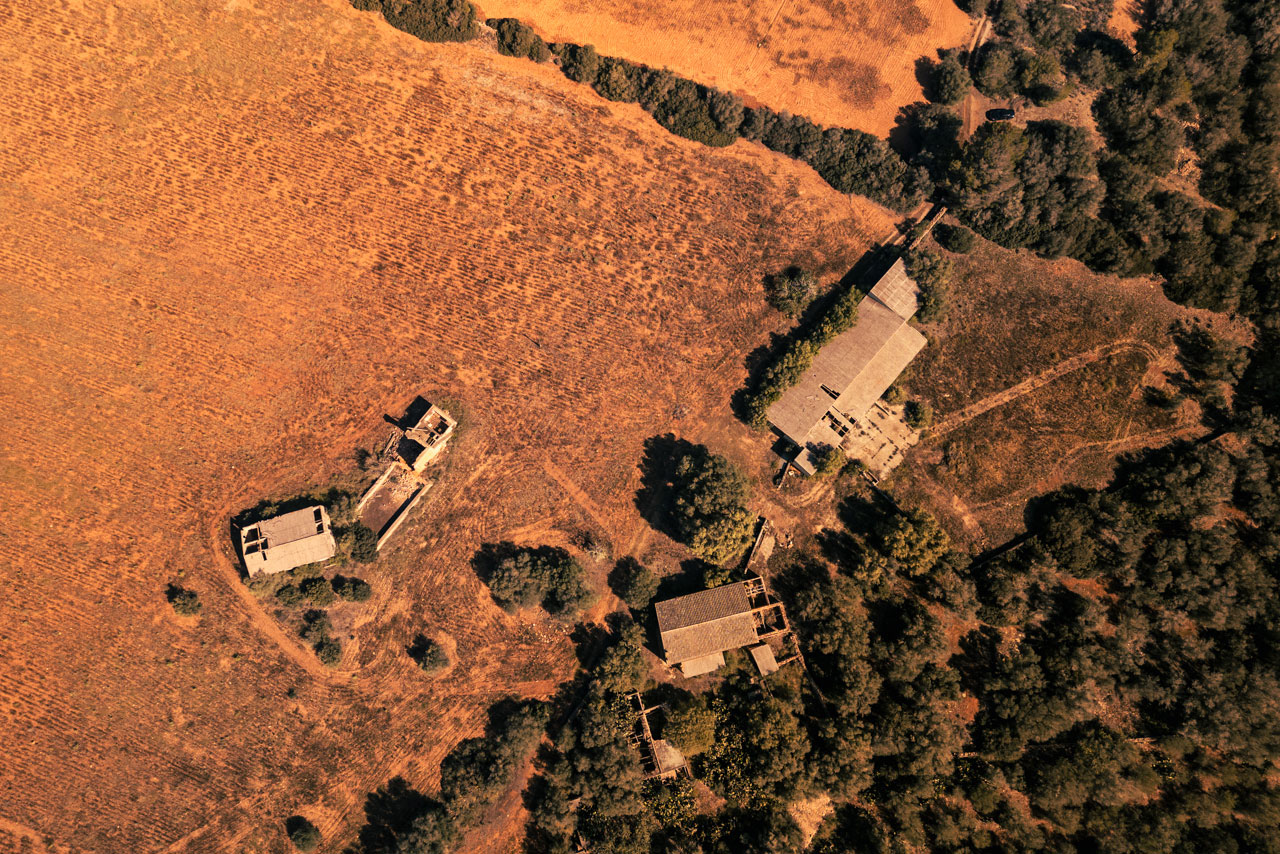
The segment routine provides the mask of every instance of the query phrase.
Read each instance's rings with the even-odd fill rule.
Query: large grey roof
[[[739,582],[656,603],[655,611],[666,659],[671,665],[756,643],[757,637],[750,602],[744,585]]]
[[[789,388],[769,410],[769,421],[781,432],[803,448],[811,432],[831,407],[854,418],[861,417],[889,387],[926,343],[925,338],[904,319],[876,298],[868,297],[859,304],[857,318],[852,328],[838,335],[817,353],[811,366],[796,385]]]
[[[326,560],[334,555],[336,548],[327,513],[322,506],[316,505],[276,516],[245,527],[241,534],[246,566],[251,575],[261,572],[273,573],[285,571],[310,563]],[[251,552],[247,549],[256,542],[266,545]],[[249,535],[256,529],[257,537]]]
[[[877,299],[905,320],[909,319],[919,310],[919,285],[907,275],[904,259],[898,259],[870,291],[871,296]]]

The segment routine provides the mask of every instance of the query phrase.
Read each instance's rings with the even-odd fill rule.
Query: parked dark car
[[[988,121],[1007,121],[1015,118],[1015,110],[1006,108],[989,109],[985,114]]]

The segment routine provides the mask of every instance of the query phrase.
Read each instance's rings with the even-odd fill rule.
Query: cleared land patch
[[[996,542],[1018,531],[1025,500],[1068,483],[1096,486],[1106,481],[1118,453],[1165,443],[1175,436],[1202,433],[1193,404],[1170,410],[1147,401],[1144,387],[1165,387],[1164,373],[1178,371],[1169,329],[1174,320],[1211,316],[1171,304],[1153,284],[1091,274],[1072,261],[1045,261],[1024,253],[1010,253],[981,240],[973,254],[951,256],[955,263],[950,308],[944,321],[922,327],[931,341],[902,380],[911,393],[933,404],[937,423],[893,477],[895,493],[926,503],[967,540]]]
[[[634,107],[608,105],[551,69],[461,46],[427,46],[336,0],[275,4],[176,2],[101,8],[45,6],[15,11],[0,38],[14,59],[0,67],[4,89],[25,94],[0,106],[0,273],[11,286],[0,290],[0,579],[0,742],[9,746],[0,781],[4,824],[50,835],[60,852],[283,850],[282,817],[303,812],[337,851],[361,818],[364,794],[396,773],[430,792],[440,757],[459,739],[479,733],[483,710],[499,693],[548,694],[574,667],[565,627],[538,615],[504,615],[466,563],[479,544],[530,531],[569,541],[565,527],[599,525],[622,541],[647,529],[632,505],[643,439],[670,428],[697,439],[732,424],[727,403],[763,330],[782,325],[761,300],[760,277],[793,261],[837,277],[892,221],[875,207],[835,194],[808,168],[746,144],[715,152],[672,137]],[[334,620],[348,654],[337,672],[325,670],[235,579],[227,519],[255,501],[326,483],[387,435],[379,413],[396,414],[423,388],[444,388],[465,402],[470,421],[437,485],[364,577],[375,589],[357,621]],[[425,678],[403,649],[423,627],[443,629],[456,643],[455,666],[436,682]],[[178,622],[163,594],[171,581],[197,592],[204,609],[193,626]]]
[[[923,55],[934,60],[937,49],[964,46],[973,23],[951,0],[896,0],[880,3],[863,0],[833,0],[703,3],[692,0],[642,0],[605,6],[574,0],[490,0],[481,5],[488,16],[521,18],[550,40],[593,44],[600,52],[672,71],[702,83],[742,94],[772,108],[806,116],[822,124],[855,128],[883,136],[892,128],[899,107],[922,99],[914,62]]]

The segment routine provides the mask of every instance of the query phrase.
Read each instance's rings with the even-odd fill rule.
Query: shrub
[[[309,609],[303,615],[303,621],[300,631],[300,635],[303,639],[314,641],[328,638],[331,624],[326,611],[319,609]]]
[[[361,579],[342,575],[335,575],[332,581],[333,591],[340,597],[346,600],[360,602],[368,601],[372,594],[371,585]]]
[[[527,25],[515,18],[487,19],[486,24],[496,30],[498,38],[498,50],[504,55],[531,59],[537,62],[546,62],[552,55],[546,43]]]
[[[334,601],[335,597],[333,588],[327,580],[320,576],[303,579],[299,586],[300,595],[314,605],[323,606],[330,604]]]
[[[291,606],[296,605],[302,602],[304,597],[298,587],[292,584],[287,584],[280,587],[276,592],[276,598],[279,603],[286,606]]]
[[[944,224],[936,225],[934,232],[935,239],[945,249],[956,254],[969,254],[976,246],[976,237],[972,231],[964,226]]]
[[[917,430],[922,430],[932,426],[934,417],[931,405],[925,401],[911,400],[906,403],[904,416],[908,425]]]
[[[627,603],[632,609],[641,610],[649,605],[658,588],[658,577],[633,557],[626,557],[619,561],[612,575],[611,581],[615,593]]]
[[[176,584],[170,584],[166,591],[166,597],[176,613],[185,616],[193,616],[201,612],[202,607],[197,594]]]
[[[285,828],[288,836],[293,845],[300,851],[309,852],[315,849],[321,840],[321,835],[317,827],[303,816],[295,815],[286,819]]]
[[[807,304],[817,284],[812,274],[796,266],[791,266],[779,273],[766,276],[764,282],[766,300],[771,307],[790,317],[797,317]]]
[[[844,467],[848,460],[845,454],[841,449],[831,445],[822,445],[811,449],[816,465],[816,475],[821,478],[826,478],[838,474]]]
[[[925,249],[918,248],[907,255],[906,264],[908,275],[917,282],[920,288],[920,302],[917,318],[924,323],[940,319],[945,315],[949,281],[954,267],[951,261],[935,252]]]
[[[486,547],[476,558],[477,565],[484,565],[485,579],[496,602],[508,611],[540,604],[551,613],[567,615],[581,611],[593,598],[585,583],[585,572],[579,563],[564,549],[546,546],[538,547],[518,547],[508,542],[495,547]]]
[[[450,661],[446,651],[439,643],[423,634],[418,634],[410,646],[405,649],[407,653],[425,673],[432,674],[440,671],[449,666]]]
[[[467,0],[387,0],[383,0],[381,6],[384,17],[389,24],[422,40],[430,42],[462,42],[471,40],[478,35],[476,8]]]
[[[373,563],[377,558],[378,552],[376,534],[364,524],[357,522],[347,532],[349,540],[350,555],[352,559],[360,563]]]
[[[950,105],[960,102],[968,93],[972,85],[972,79],[967,69],[955,52],[949,52],[935,68],[934,93],[934,100],[938,103]]]
[[[318,658],[325,666],[332,667],[337,665],[340,661],[342,653],[340,643],[333,639],[326,637],[318,641],[313,645],[313,649]]]

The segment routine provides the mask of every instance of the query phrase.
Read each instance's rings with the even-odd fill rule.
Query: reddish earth
[[[625,3],[602,4],[573,0],[486,0],[481,5],[489,17],[517,17],[534,26],[546,39],[593,45],[602,53],[672,70],[693,80],[745,95],[751,102],[809,117],[823,124],[857,128],[882,136],[888,133],[900,108],[923,97],[915,74],[919,58],[937,59],[937,50],[967,45],[973,22],[950,0],[743,0],[709,3],[698,0],[631,0]]]
[[[426,46],[337,0],[265,4],[176,0],[105,6],[65,2],[8,10],[0,88],[21,94],[0,111],[0,414],[0,744],[0,849],[69,852],[286,852],[282,819],[299,811],[321,826],[329,853],[351,842],[367,791],[398,774],[432,792],[440,758],[461,738],[478,734],[486,706],[503,693],[546,696],[574,667],[566,627],[533,613],[512,618],[493,606],[467,562],[480,543],[505,537],[564,543],[584,525],[603,530],[619,549],[654,541],[632,504],[643,439],[667,430],[764,459],[763,444],[731,421],[726,402],[743,377],[742,359],[779,323],[759,299],[762,273],[796,261],[836,277],[892,222],[879,208],[833,193],[810,169],[743,143],[716,152],[670,136],[635,107],[608,105],[553,70],[465,46]],[[341,637],[347,655],[329,671],[237,581],[229,555],[228,518],[248,505],[329,481],[386,436],[382,415],[433,389],[464,403],[467,422],[439,482],[366,576],[376,594]],[[449,637],[457,663],[437,680],[422,676],[402,650],[420,630]],[[176,618],[162,592],[174,580],[197,592],[205,608],[197,619]]]

